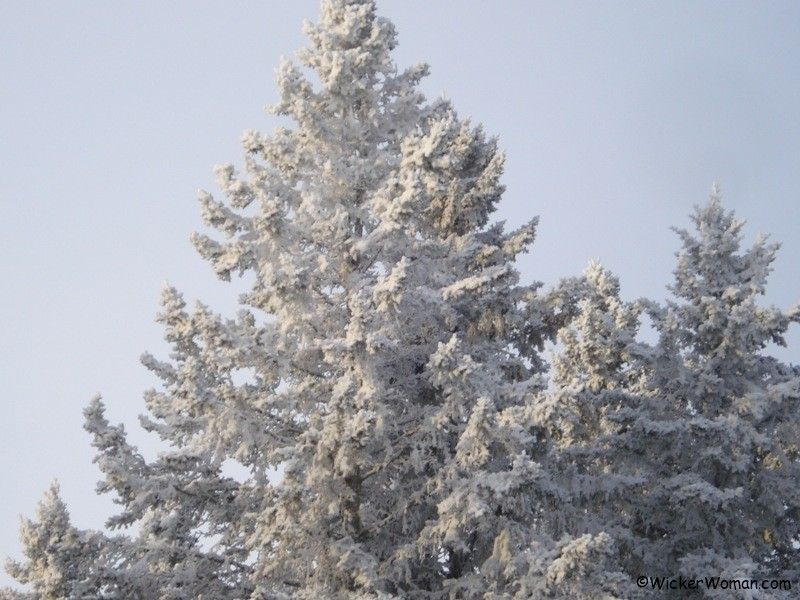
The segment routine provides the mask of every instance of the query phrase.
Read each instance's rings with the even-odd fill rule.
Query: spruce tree
[[[602,584],[617,581],[624,598],[638,597],[639,590],[631,589],[628,580],[660,571],[647,570],[638,556],[642,544],[637,527],[639,513],[648,511],[643,497],[653,482],[654,467],[642,449],[631,445],[628,432],[629,422],[657,417],[652,401],[641,389],[653,350],[638,340],[641,314],[648,304],[645,300],[631,303],[621,300],[619,280],[610,272],[594,261],[587,268],[581,278],[563,281],[557,294],[566,299],[567,317],[557,335],[557,351],[552,358],[551,385],[534,399],[533,417],[543,441],[536,458],[557,485],[562,495],[560,503],[544,515],[538,526],[552,537],[586,535],[605,539],[605,565],[591,583],[599,590]],[[636,443],[648,441],[635,435]]]
[[[102,540],[95,534],[79,531],[70,524],[67,509],[60,497],[57,484],[52,484],[37,508],[36,521],[24,520],[19,532],[26,562],[8,561],[7,568],[9,574],[22,583],[29,584],[35,598],[75,598],[94,597],[99,588],[93,578],[86,578],[85,574],[98,559],[102,548]],[[12,597],[26,597],[10,593]]]
[[[741,249],[743,223],[722,207],[719,191],[715,186],[708,203],[694,212],[695,233],[678,230],[682,242],[671,290],[675,299],[655,315],[661,339],[656,356],[653,383],[663,401],[684,418],[669,434],[679,451],[670,453],[678,460],[669,479],[660,479],[663,514],[655,513],[670,543],[662,559],[676,560],[683,572],[690,575],[704,572],[737,573],[744,576],[778,576],[797,580],[800,491],[800,370],[769,356],[769,344],[785,345],[784,335],[791,323],[800,321],[800,305],[786,311],[760,304],[779,244],[770,244],[761,235],[749,249]],[[656,430],[656,438],[667,432]]]
[[[558,531],[604,533],[614,539],[617,563],[628,576],[685,576],[692,579],[708,576],[744,580],[770,578],[796,580],[799,553],[800,425],[800,371],[768,355],[768,343],[784,344],[783,335],[791,323],[800,320],[800,308],[784,311],[759,304],[778,246],[759,238],[750,249],[740,250],[743,224],[723,209],[717,189],[707,204],[693,214],[696,233],[678,229],[681,241],[671,299],[664,307],[646,299],[630,304],[620,301],[618,280],[597,265],[590,266],[582,281],[564,286],[565,293],[573,295],[576,309],[559,333],[559,351],[553,360],[553,383],[536,404],[536,421],[546,433],[549,449],[538,459],[566,496],[558,512],[541,524],[554,536]],[[639,341],[639,319],[646,310],[660,339],[652,347]],[[765,590],[758,598],[790,598],[785,590]],[[702,589],[695,594],[713,596],[713,591]]]
[[[173,352],[166,361],[145,354],[142,362],[162,380],[162,388],[146,393],[147,413],[140,422],[168,448],[150,462],[127,442],[124,428],[108,424],[99,398],[86,409],[86,429],[92,434],[101,472],[100,491],[114,494],[121,511],[107,522],[110,529],[133,526],[133,532],[118,539],[76,530],[71,537],[89,537],[100,545],[93,560],[75,561],[51,590],[48,564],[66,561],[60,545],[28,545],[30,560],[18,568],[38,598],[77,597],[91,588],[90,596],[108,598],[390,598],[501,597],[524,587],[527,572],[549,573],[551,588],[571,588],[570,570],[599,551],[593,538],[550,540],[534,527],[543,507],[557,504],[557,493],[531,456],[530,400],[544,382],[539,349],[548,335],[547,310],[534,285],[520,285],[512,260],[533,241],[535,220],[510,234],[488,221],[501,195],[503,156],[494,140],[458,116],[448,101],[427,102],[416,86],[428,70],[424,64],[399,72],[391,58],[396,32],[369,0],[324,0],[319,24],[305,27],[311,45],[299,54],[301,66],[285,61],[278,71],[279,100],[273,111],[295,123],[268,135],[245,133],[244,173],[227,164],[216,171],[226,201],[200,194],[202,216],[223,238],[195,235],[194,243],[221,278],[251,273],[254,281],[236,318],[223,318],[202,305],[190,310],[177,290],[165,288],[159,317]],[[243,482],[224,474],[227,461],[234,461],[250,472]]]

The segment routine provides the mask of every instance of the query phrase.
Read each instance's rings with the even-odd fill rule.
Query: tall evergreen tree
[[[538,526],[553,537],[582,535],[602,536],[608,539],[605,571],[593,583],[613,580],[612,575],[624,583],[623,573],[632,578],[655,571],[645,569],[639,557],[643,543],[636,522],[648,510],[643,497],[654,483],[652,475],[655,470],[646,437],[633,436],[637,445],[631,444],[629,429],[631,422],[658,417],[653,400],[641,391],[653,350],[637,340],[641,315],[647,302],[626,303],[620,298],[619,279],[597,263],[591,263],[581,279],[562,282],[561,294],[572,299],[567,319],[557,336],[558,352],[552,357],[552,384],[535,399],[533,416],[545,444],[536,458],[557,484],[563,495],[560,503],[544,516]],[[635,591],[628,589],[623,597],[636,597]]]
[[[595,552],[593,540],[540,540],[533,525],[546,497],[552,507],[556,493],[530,455],[531,438],[523,416],[533,392],[542,386],[543,364],[537,352],[548,333],[545,307],[533,286],[520,286],[512,261],[533,241],[535,221],[510,234],[488,221],[501,194],[502,156],[495,141],[459,117],[447,101],[427,102],[416,87],[427,66],[398,71],[389,55],[396,44],[395,31],[368,0],[324,0],[319,24],[306,26],[311,45],[299,55],[305,70],[287,61],[279,67],[277,113],[296,124],[267,136],[252,132],[244,135],[245,174],[226,164],[217,171],[227,203],[201,193],[202,216],[227,239],[194,236],[195,245],[223,280],[235,273],[253,273],[255,281],[236,319],[224,319],[201,305],[189,311],[177,290],[165,288],[159,317],[174,351],[167,362],[145,354],[144,363],[164,384],[146,395],[148,414],[141,423],[165,442],[168,450],[150,462],[126,441],[124,428],[108,424],[99,398],[86,410],[86,428],[93,436],[103,477],[99,491],[114,493],[121,508],[109,527],[136,526],[132,536],[106,541],[96,560],[75,565],[75,578],[101,598],[390,598],[480,597],[491,588],[501,595],[519,583],[506,577],[512,557],[518,570],[555,568],[552,585],[565,587],[576,561]],[[71,597],[75,594],[39,586],[50,560],[33,557],[22,569],[37,598]],[[225,475],[226,461],[236,461],[250,472],[243,482]],[[516,548],[529,548],[534,540],[541,550],[520,563]],[[40,551],[60,553],[60,547],[47,546]]]
[[[578,296],[577,311],[558,335],[560,352],[553,360],[553,384],[536,405],[536,420],[546,432],[550,447],[539,461],[566,494],[564,504],[544,526],[552,533],[607,533],[615,542],[618,563],[628,575],[684,575],[690,578],[714,576],[731,579],[796,578],[800,530],[798,523],[800,369],[783,364],[766,353],[769,342],[783,344],[786,328],[800,317],[799,308],[786,311],[759,305],[777,247],[760,238],[751,249],[740,251],[742,223],[723,209],[716,189],[708,203],[693,215],[696,233],[678,229],[682,242],[672,290],[674,298],[663,307],[647,300],[627,305],[620,300],[617,280],[595,264],[587,270],[582,285],[566,288]],[[645,309],[653,319],[660,340],[652,347],[637,341],[639,315]],[[790,597],[779,591],[765,591],[760,597]]]
[[[800,305],[788,311],[759,305],[778,247],[760,236],[750,249],[741,250],[743,223],[722,207],[719,192],[715,187],[708,203],[693,214],[696,233],[678,230],[682,243],[672,288],[674,299],[655,318],[661,337],[652,381],[659,394],[683,419],[670,435],[682,450],[681,472],[666,480],[660,496],[665,513],[656,516],[670,541],[670,551],[662,556],[676,560],[687,574],[711,571],[758,575],[781,575],[796,579],[799,536],[800,480],[800,370],[782,363],[767,353],[769,343],[785,345],[784,334],[791,323],[800,321]]]

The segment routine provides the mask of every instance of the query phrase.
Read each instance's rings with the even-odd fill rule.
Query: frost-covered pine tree
[[[101,551],[102,541],[99,535],[79,531],[70,525],[67,509],[60,497],[58,486],[54,484],[46,493],[37,510],[36,521],[24,520],[21,527],[20,534],[25,560],[24,564],[9,560],[7,570],[15,579],[30,586],[35,598],[93,598],[98,590],[95,580],[85,580],[84,575],[98,559]],[[25,595],[9,593],[9,597],[25,598]]]
[[[620,301],[618,281],[597,265],[590,266],[581,282],[565,288],[578,298],[577,309],[558,335],[559,351],[553,361],[553,383],[536,405],[536,417],[551,447],[539,461],[566,494],[561,509],[541,524],[548,532],[606,534],[615,542],[616,562],[626,574],[681,574],[691,578],[709,576],[744,579],[771,577],[796,580],[799,554],[800,466],[800,370],[783,364],[766,353],[768,343],[784,344],[783,333],[800,315],[798,308],[786,312],[759,305],[777,247],[760,238],[750,250],[740,250],[742,222],[723,210],[717,191],[693,217],[696,233],[678,230],[683,243],[671,290],[675,298],[663,308],[648,300],[630,304]],[[646,309],[652,318],[661,339],[652,347],[637,340],[639,315]],[[777,592],[762,597],[789,597]]]
[[[760,305],[778,246],[760,236],[750,249],[741,249],[743,223],[723,208],[716,187],[708,203],[693,214],[696,233],[678,229],[682,242],[672,287],[674,300],[654,316],[662,339],[654,356],[653,383],[661,399],[683,418],[672,426],[655,427],[650,433],[653,447],[662,439],[664,472],[659,477],[659,488],[650,495],[660,500],[660,512],[653,513],[653,526],[659,527],[666,542],[660,560],[674,561],[687,576],[710,572],[736,573],[740,576],[776,575],[797,580],[800,532],[800,370],[768,355],[768,344],[785,345],[784,334],[791,323],[800,321],[800,305],[788,311]],[[672,441],[668,450],[665,437]]]
[[[86,410],[86,429],[92,434],[103,479],[98,490],[114,494],[121,509],[107,526],[133,529],[119,538],[74,530],[59,511],[58,534],[68,541],[50,544],[52,519],[46,514],[26,527],[26,562],[11,570],[32,587],[32,598],[256,599],[291,598],[521,598],[545,592],[567,598],[591,597],[586,573],[601,571],[609,540],[602,536],[550,537],[536,527],[543,512],[559,505],[559,491],[536,462],[532,402],[544,381],[539,349],[551,332],[549,310],[532,286],[520,285],[512,260],[533,241],[535,221],[510,234],[488,221],[501,195],[502,156],[494,140],[459,117],[447,101],[427,102],[416,87],[427,67],[398,71],[391,58],[396,32],[368,0],[324,0],[319,24],[305,27],[311,44],[299,56],[302,68],[286,61],[278,71],[279,100],[274,111],[294,123],[269,135],[246,133],[244,173],[227,164],[217,171],[225,202],[200,194],[202,216],[224,239],[196,235],[193,241],[221,278],[250,273],[255,281],[235,319],[223,318],[201,305],[189,310],[177,290],[165,288],[159,317],[173,352],[166,362],[145,354],[144,364],[162,379],[162,388],[148,392],[142,425],[163,440],[166,450],[149,462],[127,442],[123,427],[110,425],[98,398]],[[233,462],[250,473],[240,480],[225,474]]]
[[[640,452],[633,452],[627,439],[627,422],[655,415],[653,401],[640,391],[653,351],[638,340],[640,317],[646,302],[627,303],[621,299],[619,280],[597,263],[591,263],[581,278],[562,282],[559,295],[571,299],[566,320],[557,335],[557,350],[552,359],[551,385],[540,393],[534,404],[534,418],[543,440],[537,459],[561,491],[560,503],[543,516],[537,526],[552,537],[585,535],[603,541],[605,565],[592,582],[596,595],[602,581],[607,585],[615,581],[626,598],[638,597],[640,591],[624,587],[627,578],[635,578],[643,573],[656,573],[643,568],[636,551],[642,545],[636,530],[636,515],[643,503],[642,494],[651,484],[652,466]]]

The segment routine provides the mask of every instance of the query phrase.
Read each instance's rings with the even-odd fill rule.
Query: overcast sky
[[[126,422],[132,438],[151,454],[157,447],[139,432],[136,416],[143,408],[141,392],[157,383],[137,360],[144,349],[165,356],[160,329],[153,321],[162,280],[169,280],[190,298],[232,314],[241,285],[220,283],[188,243],[189,232],[201,227],[195,199],[198,187],[213,190],[212,165],[240,159],[239,137],[246,128],[270,131],[276,123],[262,109],[276,98],[272,76],[280,55],[289,55],[305,43],[299,28],[304,17],[316,18],[317,0],[256,2],[127,2],[117,1],[39,2],[0,2],[0,182],[0,407],[0,555],[18,556],[17,515],[30,513],[49,482],[57,477],[77,526],[98,528],[113,508],[108,499],[93,496],[98,475],[80,413],[95,392],[103,393],[112,420]],[[460,111],[498,136],[508,156],[501,216],[515,226],[537,214],[541,216],[540,238],[519,265],[524,277],[549,283],[581,271],[590,258],[598,259],[621,277],[624,296],[664,299],[678,242],[670,226],[686,226],[692,205],[704,202],[714,180],[721,184],[726,204],[748,221],[748,242],[761,231],[784,243],[766,301],[786,307],[800,299],[800,2],[582,2],[379,0],[379,11],[396,22],[400,45],[395,56],[401,66],[426,60],[433,70],[423,87],[430,97],[446,94]],[[794,330],[782,358],[800,363],[800,334]]]

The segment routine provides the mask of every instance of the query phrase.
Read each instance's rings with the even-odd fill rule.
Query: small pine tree
[[[31,594],[8,594],[9,598],[39,598],[46,599],[95,597],[98,590],[93,571],[102,554],[101,536],[90,532],[79,531],[70,524],[67,509],[60,497],[58,485],[53,483],[38,506],[35,521],[23,520],[20,531],[20,537],[26,562],[8,561],[6,567],[9,574],[22,583],[30,586]]]

